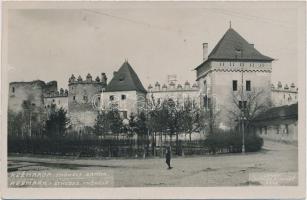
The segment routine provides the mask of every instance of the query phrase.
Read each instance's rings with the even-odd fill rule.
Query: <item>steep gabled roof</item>
[[[258,122],[267,121],[278,119],[293,119],[293,118],[297,119],[298,117],[298,103],[295,104],[287,105],[276,107],[274,107],[264,112],[259,114],[254,120],[254,123]]]
[[[210,60],[240,60],[261,61],[271,61],[275,60],[271,58],[262,54],[256,49],[255,50],[254,45],[251,44],[247,41],[238,33],[232,28],[229,28],[227,31],[214,48],[209,55],[207,60],[197,67],[196,68],[196,69],[201,66],[206,62]]]
[[[136,73],[128,62],[129,61],[125,61],[117,72],[115,72],[113,77],[112,79],[107,86],[105,90],[106,92],[119,91],[137,91],[145,93],[147,92],[145,88],[143,86]]]

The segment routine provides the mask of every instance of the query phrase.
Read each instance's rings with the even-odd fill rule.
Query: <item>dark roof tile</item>
[[[271,108],[268,110],[264,112],[259,114],[254,120],[254,122],[267,121],[277,119],[282,119],[297,118],[298,116],[298,103],[295,104],[287,105],[276,107]]]
[[[125,61],[117,72],[118,73],[114,73],[114,75],[112,79],[107,86],[105,90],[106,92],[119,91],[137,91],[145,93],[147,92],[145,88],[143,86],[136,73],[131,66],[127,61]]]
[[[271,61],[275,59],[273,59],[260,53],[257,49],[254,48],[254,45],[251,44],[247,41],[238,33],[233,29],[229,28],[211,52],[208,57],[208,59],[198,66],[196,69],[201,66],[206,62],[210,60],[240,60],[261,61]]]

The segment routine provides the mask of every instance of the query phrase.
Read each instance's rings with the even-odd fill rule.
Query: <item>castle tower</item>
[[[104,109],[108,109],[117,108],[121,113],[123,118],[128,118],[131,113],[137,113],[141,111],[145,108],[146,96],[147,91],[146,91],[136,73],[128,62],[129,61],[125,61],[119,69],[118,71],[114,72],[114,76],[108,85],[103,93],[103,103]]]
[[[258,90],[264,90],[263,101],[269,101],[271,93],[271,81],[272,63],[273,59],[260,53],[255,47],[254,44],[251,44],[232,28],[230,27],[208,56],[204,55],[206,57],[200,65],[195,68],[197,77],[198,84],[200,88],[204,108],[209,107],[216,110],[220,110],[220,116],[217,120],[220,127],[231,127],[234,120],[226,110],[233,110],[235,106],[233,102],[234,96],[238,97],[241,90],[243,94]],[[246,101],[246,97],[241,95],[241,101]],[[207,43],[204,48],[205,54],[207,51]]]
[[[102,82],[98,76],[95,80],[92,80],[92,76],[88,73],[84,81],[79,74],[77,81],[75,81],[75,76],[73,75],[70,77],[68,87],[69,85],[68,94],[68,111],[70,118],[71,122],[77,131],[83,131],[86,126],[90,127],[94,126],[95,121],[100,104],[100,95],[103,90],[106,86],[106,77],[104,73],[105,82]]]

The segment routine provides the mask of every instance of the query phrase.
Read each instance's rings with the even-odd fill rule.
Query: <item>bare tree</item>
[[[249,126],[250,122],[260,113],[266,110],[271,107],[272,103],[271,104],[270,96],[262,89],[258,89],[254,88],[250,91],[245,91],[243,92],[239,90],[240,91],[234,92],[232,94],[232,101],[234,105],[231,109],[227,110],[229,111],[229,116],[232,121],[234,120],[239,121],[244,116],[245,126]]]

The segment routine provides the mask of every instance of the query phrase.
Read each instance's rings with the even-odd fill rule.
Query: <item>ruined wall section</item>
[[[44,108],[44,100],[45,92],[54,90],[57,91],[57,83],[58,82],[54,81],[50,84],[40,80],[34,80],[36,81],[26,82],[11,82],[9,85],[9,97],[8,106],[9,110],[10,110],[17,113],[18,112],[22,111],[22,106],[24,101],[29,101],[33,107],[42,108]]]

